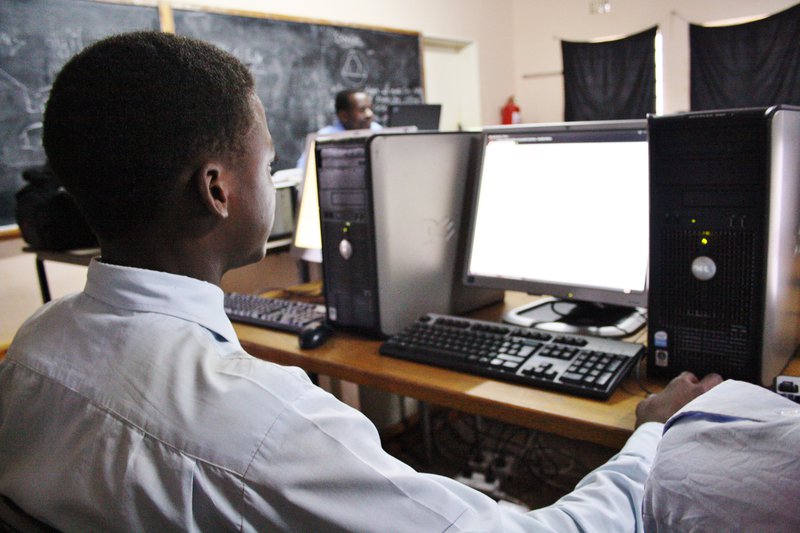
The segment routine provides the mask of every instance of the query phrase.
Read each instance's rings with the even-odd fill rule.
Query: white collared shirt
[[[641,529],[640,506],[643,486],[662,426],[649,423],[638,429],[621,453],[581,482],[579,489],[548,508],[525,514],[499,506],[492,499],[449,478],[418,473],[382,450],[376,429],[363,415],[312,384],[303,371],[259,360],[243,352],[223,308],[223,293],[218,287],[187,277],[110,265],[95,261],[90,265],[85,291],[45,305],[22,326],[0,367],[0,491],[35,517],[67,531],[209,531],[232,530],[257,531],[632,531]]]
[[[337,116],[332,124],[326,126],[320,129],[316,132],[318,136],[335,134],[343,132],[348,130]],[[295,167],[298,168],[305,169],[307,155],[304,151],[298,158]],[[384,128],[378,122],[372,121],[369,128],[373,132],[378,132]]]

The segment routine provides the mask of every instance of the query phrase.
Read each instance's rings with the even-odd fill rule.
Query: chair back
[[[59,531],[29,515],[8,497],[0,495],[0,531],[7,532],[32,533],[50,533]]]

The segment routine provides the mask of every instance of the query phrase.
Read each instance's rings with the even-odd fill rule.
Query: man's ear
[[[210,211],[212,215],[221,218],[227,218],[229,206],[230,186],[228,173],[224,165],[213,162],[207,162],[198,168],[193,178],[194,183],[199,195],[202,204]]]
[[[337,116],[340,122],[341,122],[346,128],[350,120],[350,115],[349,111],[343,110],[337,112]]]

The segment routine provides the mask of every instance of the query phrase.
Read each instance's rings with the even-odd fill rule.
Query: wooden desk
[[[369,340],[350,334],[338,332],[322,347],[311,350],[299,350],[297,336],[235,323],[235,327],[244,348],[254,356],[281,364],[299,366],[307,371],[337,378],[414,398],[435,404],[539,430],[615,448],[621,447],[634,429],[636,404],[646,395],[631,375],[608,401],[588,399],[517,385],[380,355],[378,351],[381,341]],[[486,319],[498,319],[502,313],[532,299],[522,293],[507,293],[505,302],[477,312],[473,316]],[[643,379],[644,386],[653,391],[661,390],[666,382]],[[800,376],[800,363],[795,359],[793,373]],[[631,340],[644,341],[645,333],[641,332]],[[639,369],[644,376],[644,361]]]

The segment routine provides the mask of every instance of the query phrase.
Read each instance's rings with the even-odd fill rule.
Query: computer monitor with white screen
[[[317,182],[317,170],[315,152],[316,140],[321,139],[340,139],[368,137],[376,132],[368,129],[350,130],[336,133],[319,135],[313,132],[307,136],[304,150],[305,162],[303,182],[300,196],[291,248],[292,255],[306,261],[322,263],[322,242],[319,212],[319,204]],[[413,126],[386,128],[379,130],[383,133],[409,133],[418,130]]]
[[[291,248],[291,252],[294,256],[306,261],[318,263],[322,261],[321,240],[318,206],[315,152],[316,133],[307,135],[304,152],[304,163],[302,188],[299,197],[299,206],[297,210],[297,218]]]
[[[645,120],[629,120],[500,127],[485,130],[481,170],[472,207],[468,254],[465,269],[465,284],[552,296],[544,304],[516,309],[504,317],[509,322],[559,331],[604,336],[627,336],[646,322],[649,223],[648,192],[649,179],[647,129]]]

